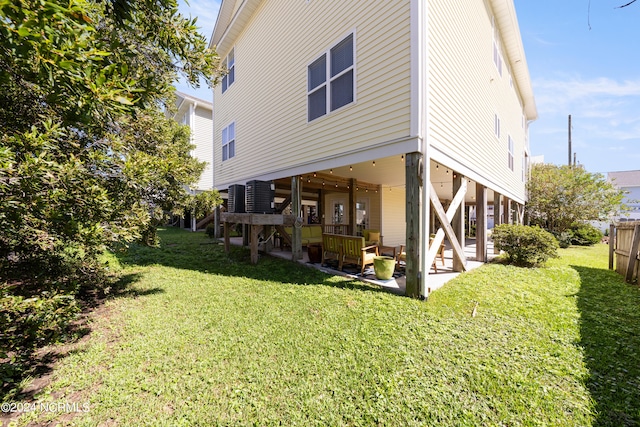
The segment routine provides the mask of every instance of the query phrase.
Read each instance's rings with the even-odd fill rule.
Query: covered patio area
[[[348,266],[341,271],[335,266],[310,262],[306,247],[302,252],[302,258],[298,262],[311,268],[315,268],[328,274],[342,276],[379,286],[387,291],[400,295],[405,295],[406,289],[406,279],[404,266],[394,272],[394,277],[388,280],[377,280],[372,266],[368,267],[362,275],[356,266]],[[462,273],[454,270],[453,259],[453,251],[450,244],[445,241],[444,260],[444,266],[439,258],[437,262],[437,273],[432,268],[429,274],[429,293],[437,290]],[[478,267],[485,263],[472,260],[476,252],[476,241],[472,238],[466,238],[463,250],[468,258],[467,271]],[[277,247],[265,253],[269,255],[284,259],[291,260],[292,256],[291,248],[286,246],[282,249]],[[233,246],[243,246],[243,237],[231,237],[230,241]],[[496,255],[493,254],[493,243],[489,239],[489,258],[493,259]]]

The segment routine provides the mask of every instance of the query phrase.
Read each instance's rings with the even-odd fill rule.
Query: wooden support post
[[[323,196],[324,198],[324,193],[322,189],[321,188],[318,192],[317,212],[318,218],[322,227],[323,232],[324,234],[324,227],[325,223],[324,214],[324,203]]]
[[[609,239],[608,243],[609,247],[609,269],[612,270],[614,269],[614,265],[615,239],[615,226],[614,224],[610,224],[609,231]]]
[[[501,224],[501,198],[502,196],[498,193],[494,191],[494,198],[493,202],[494,210],[494,229],[496,228],[495,227]],[[501,252],[494,246],[494,254],[498,254]]]
[[[250,230],[250,244],[251,264],[258,264],[258,252],[259,234],[262,227],[261,225],[255,225],[253,224],[249,226]]]
[[[231,226],[230,223],[225,221],[224,224],[224,248],[227,254],[230,250],[230,230]]]
[[[633,279],[633,274],[635,270],[635,265],[638,258],[638,253],[640,245],[640,224],[636,224],[634,229],[631,246],[629,252],[627,269],[625,279],[627,283],[631,283]]]
[[[465,245],[465,224],[464,220],[465,206],[465,202],[463,198],[459,206],[456,210],[452,220],[452,227],[458,242],[463,249]],[[453,194],[454,198],[462,186],[463,181],[467,179],[463,176],[457,173],[453,181]],[[454,256],[453,259],[453,270],[457,272],[464,271],[465,265],[459,258]]]
[[[482,262],[487,262],[487,190],[485,186],[478,183],[476,183],[476,256],[476,260]]]
[[[247,224],[243,224],[242,227],[243,233],[242,238],[243,236],[243,247],[245,247],[249,246],[250,234],[250,226]]]
[[[512,224],[511,209],[511,201],[509,198],[505,196],[503,202],[504,209],[503,216],[503,223],[508,224]]]
[[[292,201],[291,203],[292,213],[296,221],[292,229],[292,260],[295,261],[302,259],[302,244],[301,231],[302,221],[301,214],[302,200],[301,196],[302,190],[301,188],[302,184],[298,176],[293,176],[291,179],[291,195]]]
[[[221,233],[220,220],[221,208],[219,204],[215,209],[214,212],[214,236],[215,238],[219,238],[221,237]]]
[[[347,234],[352,236],[356,235],[356,219],[357,215],[356,211],[357,191],[356,192],[357,184],[357,179],[350,179],[350,188],[348,200],[348,215],[349,217],[348,230]]]
[[[420,281],[419,275],[420,271],[419,259],[422,235],[421,228],[420,208],[421,204],[421,184],[422,177],[421,175],[420,164],[423,154],[416,152],[406,154],[405,159],[406,209],[406,287],[405,294],[410,297],[415,298],[420,297]]]

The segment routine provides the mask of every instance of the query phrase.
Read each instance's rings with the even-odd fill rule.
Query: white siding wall
[[[197,189],[202,190],[213,189],[213,170],[212,166],[213,160],[213,131],[212,110],[200,107],[196,107],[191,126],[192,142],[196,147],[191,154],[199,160],[207,162],[205,169],[202,174],[198,183]]]
[[[445,162],[447,158],[452,158],[478,174],[481,183],[508,195],[513,199],[524,201],[525,193],[521,170],[522,166],[522,156],[526,140],[526,124],[522,126],[522,106],[515,81],[510,85],[508,59],[502,49],[503,67],[502,77],[493,62],[492,11],[486,2],[475,0],[434,0],[429,2],[429,77],[430,81],[429,104],[430,112],[429,131],[430,144],[434,149],[432,158]],[[514,140],[514,171],[508,168],[508,135]],[[494,134],[494,117],[496,113],[501,120],[501,134],[499,140]]]
[[[371,145],[409,136],[410,116],[410,50],[409,1],[363,2],[337,0],[308,1],[272,0],[263,2],[235,43],[235,83],[222,95],[220,86],[215,89],[215,185],[222,187],[265,174],[354,151],[364,150]],[[355,31],[355,60],[356,102],[307,124],[307,66],[351,31]],[[236,157],[225,161],[221,161],[221,130],[231,122],[236,122]],[[228,52],[221,52],[223,58]]]

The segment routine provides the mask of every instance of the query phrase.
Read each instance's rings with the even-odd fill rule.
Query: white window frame
[[[357,50],[356,41],[356,31],[352,30],[337,41],[332,43],[330,47],[320,54],[315,56],[313,60],[308,63],[306,68],[307,72],[307,122],[309,123],[326,116],[334,112],[356,103],[356,89],[357,85],[356,78],[356,54]],[[338,79],[349,72],[353,72],[353,86],[352,101],[346,104],[342,105],[335,109],[331,109],[331,84]],[[331,76],[331,50],[350,37],[352,38],[353,60],[352,64],[334,76]],[[309,99],[310,95],[325,87],[326,96],[325,103],[325,113],[310,120],[309,115]],[[323,57],[325,58],[325,81],[309,90],[309,67]]]
[[[514,142],[511,136],[509,134],[508,137],[508,166],[511,171],[514,171]]]
[[[221,137],[222,141],[222,152],[221,154],[223,162],[235,157],[235,144],[236,140],[235,121],[229,124],[229,125],[222,129],[222,133]],[[233,148],[231,155],[230,154],[230,148]],[[232,136],[229,135],[232,130]]]
[[[235,47],[233,47],[227,56],[224,61],[224,65],[228,72],[222,77],[222,93],[225,93],[228,89],[235,81]]]

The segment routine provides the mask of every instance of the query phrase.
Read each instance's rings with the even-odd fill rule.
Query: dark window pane
[[[229,150],[228,148],[229,154],[229,158],[231,158],[235,156],[235,142],[233,139],[229,144]]]
[[[354,101],[354,95],[353,70],[349,71],[331,82],[331,111],[335,110]]]
[[[222,160],[224,161],[228,159],[228,145],[223,145],[222,150]]]
[[[353,65],[353,35],[350,35],[333,48],[331,50],[331,77],[335,76]]]
[[[317,60],[308,67],[308,91],[310,91],[322,84],[326,81],[326,56],[324,55]]]
[[[324,86],[319,89],[308,96],[308,121],[311,121],[326,114],[326,86]]]
[[[227,90],[228,86],[228,78],[226,74],[222,79],[222,93],[223,93]]]
[[[229,86],[234,83],[235,79],[235,67],[233,67],[229,70],[228,77],[228,84]]]

